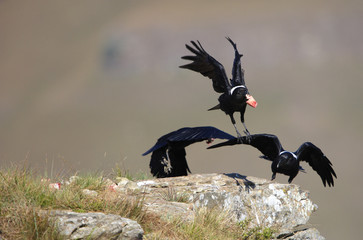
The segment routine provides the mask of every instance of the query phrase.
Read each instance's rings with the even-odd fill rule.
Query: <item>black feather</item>
[[[329,187],[334,186],[334,177],[337,178],[336,174],[329,159],[324,154],[320,149],[310,142],[306,142],[301,145],[296,152],[285,151],[276,135],[268,134],[256,134],[249,137],[243,137],[239,139],[233,139],[208,147],[208,149],[220,147],[229,145],[244,144],[250,145],[258,149],[263,154],[262,158],[273,161],[271,166],[273,173],[273,177],[276,173],[281,173],[290,176],[289,182],[291,182],[298,172],[304,170],[299,164],[300,161],[306,161],[321,178],[324,186],[328,185]]]
[[[164,135],[157,140],[156,144],[147,151],[141,155],[144,156],[152,152],[150,163],[151,172],[156,178],[165,177],[186,176],[190,171],[185,156],[186,156],[185,147],[191,144],[198,142],[217,138],[222,139],[231,139],[235,137],[218,129],[213,127],[205,126],[207,127],[182,128]]]
[[[208,110],[220,109],[228,115],[230,116],[231,121],[235,128],[238,136],[241,136],[237,129],[235,120],[233,116],[234,112],[240,112],[240,117],[241,121],[244,125],[246,134],[250,134],[244,123],[244,116],[247,103],[256,108],[257,104],[249,94],[249,92],[245,84],[244,75],[244,71],[241,66],[241,59],[242,55],[238,52],[236,44],[228,37],[226,38],[233,46],[235,53],[232,72],[232,80],[228,79],[223,65],[206,52],[199,41],[191,41],[192,46],[186,44],[186,48],[195,55],[182,56],[182,59],[191,61],[190,63],[180,66],[180,68],[188,69],[199,73],[211,79],[212,79],[213,88],[217,93],[222,93],[218,99],[219,103],[218,108],[214,107]]]

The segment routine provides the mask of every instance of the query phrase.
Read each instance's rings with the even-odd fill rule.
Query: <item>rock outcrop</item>
[[[189,176],[138,181],[131,181],[125,178],[118,179],[118,184],[114,183],[109,180],[110,184],[109,188],[117,193],[116,196],[133,197],[142,197],[145,209],[166,219],[173,218],[178,218],[191,222],[200,208],[219,209],[224,212],[229,219],[237,223],[242,222],[247,223],[249,228],[262,227],[269,227],[277,231],[274,236],[278,239],[312,239],[323,240],[317,229],[311,227],[308,223],[310,215],[318,208],[309,198],[309,193],[298,186],[293,184],[281,184],[263,179],[235,174],[194,174]],[[56,219],[58,228],[62,235],[69,239],[143,239],[143,230],[137,222],[116,215],[99,213],[77,213],[66,211],[51,211],[50,216]],[[84,193],[93,196],[98,194],[85,190]]]
[[[129,219],[120,217],[119,215],[99,213],[79,213],[68,211],[54,210],[49,213],[49,216],[54,219],[60,235],[66,239],[99,239],[138,240],[143,238],[143,230],[137,222]]]
[[[192,220],[197,209],[202,207],[211,208],[219,208],[227,213],[234,221],[239,222],[248,220],[250,227],[271,227],[278,230],[277,237],[291,239],[324,239],[315,228],[306,227],[310,216],[318,208],[309,198],[309,192],[301,190],[299,186],[292,184],[281,184],[263,179],[235,174],[195,174],[184,177],[180,177],[157,179],[133,182],[125,179],[115,189],[121,193],[134,192],[139,192],[145,195],[145,203],[147,210],[166,217],[175,216],[181,217],[187,220]],[[174,198],[183,198],[185,202],[178,202],[171,199],[165,199],[169,197]]]

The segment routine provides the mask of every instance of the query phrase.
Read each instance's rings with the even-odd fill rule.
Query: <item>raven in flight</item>
[[[149,166],[154,177],[161,178],[166,177],[185,176],[191,172],[189,168],[185,157],[186,155],[185,147],[196,142],[204,141],[205,139],[210,144],[215,138],[224,139],[233,139],[233,136],[213,127],[208,126],[204,127],[182,128],[164,135],[157,140],[156,144],[142,155],[144,156],[152,152],[150,163]]]
[[[227,37],[227,39],[232,45],[235,51],[235,56],[232,71],[232,80],[228,79],[223,65],[216,60],[204,50],[199,41],[195,42],[191,41],[194,48],[186,44],[186,48],[196,55],[192,56],[183,56],[182,59],[193,61],[188,64],[180,66],[180,68],[184,68],[201,73],[202,75],[212,79],[214,90],[218,93],[223,93],[219,98],[219,104],[208,110],[220,109],[229,115],[238,136],[240,139],[241,135],[237,129],[235,120],[233,116],[234,112],[240,112],[240,118],[245,130],[244,132],[248,137],[250,134],[245,124],[244,115],[247,104],[254,108],[257,107],[257,103],[254,98],[250,94],[245,84],[244,75],[244,71],[241,67],[241,58],[243,55],[238,52],[236,44],[231,39]]]
[[[240,139],[235,138],[225,142],[208,147],[207,149],[230,145],[241,144],[245,144],[250,145],[258,149],[263,154],[262,158],[272,161],[271,167],[273,174],[271,180],[275,179],[277,173],[281,173],[289,176],[288,182],[291,183],[292,181],[298,173],[299,169],[302,169],[299,164],[300,161],[305,161],[318,173],[325,187],[328,182],[329,187],[334,186],[333,175],[336,179],[336,174],[332,167],[332,164],[320,149],[310,142],[305,142],[294,152],[284,150],[277,136],[270,134],[255,134],[250,136],[250,138],[243,137]]]

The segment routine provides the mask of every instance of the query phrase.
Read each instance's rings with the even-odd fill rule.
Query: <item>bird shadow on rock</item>
[[[243,183],[245,187],[248,191],[255,188],[256,186],[257,185],[253,182],[247,179],[247,176],[239,174],[240,173],[224,173],[224,175],[234,179],[236,182],[237,186],[241,186],[240,181],[238,181],[238,179],[243,181]]]

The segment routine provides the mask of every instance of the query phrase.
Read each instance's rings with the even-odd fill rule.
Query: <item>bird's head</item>
[[[242,100],[243,101],[244,101],[249,105],[254,108],[258,107],[257,106],[257,102],[253,97],[253,96],[249,94],[248,89],[243,85],[238,85],[240,86],[236,86],[231,89],[230,93],[234,99],[238,102]]]
[[[254,99],[252,95],[246,94],[245,96],[247,100],[246,101],[247,104],[254,108],[256,108],[258,104],[256,100]]]
[[[288,151],[284,151],[279,154],[279,155],[276,162],[277,162],[276,168],[279,170],[289,170],[293,168],[296,168],[296,164],[298,167],[298,163],[296,155],[293,153]]]

